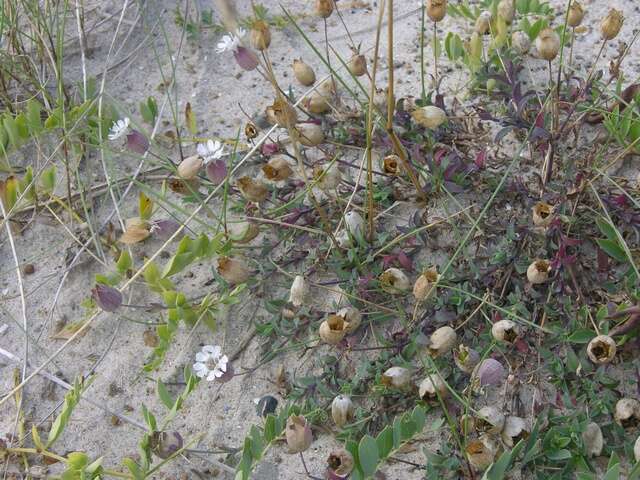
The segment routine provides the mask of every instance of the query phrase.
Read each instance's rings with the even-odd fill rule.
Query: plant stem
[[[434,90],[438,90],[438,59],[437,36],[437,22],[434,22],[433,36],[432,45],[434,56]]]
[[[420,57],[421,79],[421,96],[423,103],[426,102],[425,72],[424,51],[424,36],[425,14],[426,8],[423,2],[421,9],[421,22],[420,45]]]

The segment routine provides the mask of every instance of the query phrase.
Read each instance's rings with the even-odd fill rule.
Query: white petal
[[[206,362],[209,358],[209,354],[201,352],[197,352],[196,355],[196,361],[199,362]]]
[[[210,371],[207,377],[207,381],[213,381],[216,377],[215,371]]]
[[[217,358],[221,356],[222,351],[221,347],[216,345],[212,347],[211,354],[212,357]]]
[[[218,365],[226,366],[228,362],[228,358],[227,355],[223,355],[218,361]]]
[[[200,156],[204,156],[207,154],[207,150],[204,144],[198,144],[197,147],[197,152]]]
[[[196,376],[200,378],[203,378],[209,371],[206,369],[202,369],[204,370],[196,370],[195,373]],[[194,364],[194,368],[196,365],[198,364]],[[195,370],[195,368],[193,369]]]
[[[211,345],[206,345],[202,347],[202,352],[205,352],[211,355],[215,356],[215,349],[220,347],[218,347]]]
[[[212,372],[215,377],[218,378],[222,377],[224,375],[224,371],[221,370],[216,367]]]

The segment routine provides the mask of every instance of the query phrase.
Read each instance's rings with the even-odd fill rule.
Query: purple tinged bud
[[[118,309],[122,304],[123,297],[120,291],[112,287],[98,283],[92,291],[92,297],[98,306],[103,310],[107,312],[112,312]]]
[[[235,58],[239,66],[245,70],[250,71],[255,69],[258,65],[258,59],[256,55],[250,50],[244,47],[240,46],[234,51]]]
[[[221,183],[226,179],[227,175],[227,170],[226,163],[222,160],[216,160],[207,164],[206,169],[206,174],[208,178],[212,183],[217,185]]]
[[[171,219],[165,219],[161,220],[152,221],[150,231],[153,235],[163,237],[168,237],[172,235],[179,229],[180,225],[179,223]]]
[[[487,358],[477,366],[476,375],[474,375],[478,380],[481,386],[494,385],[498,385],[502,383],[506,375],[506,371],[500,362],[492,358]]]
[[[149,146],[149,142],[147,138],[141,133],[139,131],[134,129],[127,136],[127,140],[126,145],[129,150],[142,155],[148,150]]]

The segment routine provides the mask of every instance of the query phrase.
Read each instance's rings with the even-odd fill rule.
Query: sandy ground
[[[140,12],[132,5],[125,15],[126,23],[115,44],[121,51],[107,57],[117,15],[89,34],[88,41],[92,51],[85,68],[91,77],[132,54],[128,60],[108,71],[105,92],[123,114],[140,123],[137,104],[153,93],[164,107],[163,118],[171,121],[171,102],[177,102],[177,115],[182,115],[186,102],[192,102],[202,137],[233,137],[246,120],[238,105],[252,116],[272,102],[271,93],[258,73],[241,71],[230,56],[216,54],[215,45],[220,35],[204,31],[197,40],[185,39],[173,20],[174,1],[151,1]],[[20,265],[33,264],[35,273],[23,276],[26,299],[26,323],[23,318],[15,266],[6,232],[0,233],[0,328],[6,327],[0,337],[1,348],[29,361],[27,373],[54,354],[63,341],[50,338],[63,324],[80,320],[85,314],[80,302],[89,296],[95,274],[108,270],[84,253],[71,267],[67,265],[87,238],[87,231],[72,223],[68,224],[77,241],[49,216],[40,214],[14,238]],[[111,410],[142,421],[141,404],[157,412],[163,411],[155,394],[156,374],[165,382],[180,382],[183,367],[191,363],[201,344],[221,344],[227,353],[235,350],[253,323],[262,321],[271,315],[259,307],[260,299],[244,298],[240,305],[221,315],[216,335],[201,327],[191,334],[183,325],[160,371],[144,377],[140,370],[151,350],[142,340],[148,327],[113,314],[102,313],[84,336],[74,342],[52,361],[45,371],[69,382],[94,369],[98,375],[84,396]],[[271,381],[279,360],[253,373],[238,377],[220,389],[217,384],[202,382],[172,425],[187,439],[203,434],[197,448],[208,450],[240,446],[252,423],[259,423],[253,399],[277,390]],[[124,455],[134,455],[141,431],[131,425],[115,421],[111,414],[82,400],[57,447],[59,451],[83,449],[93,457],[104,456],[105,465],[116,466]],[[396,71],[398,95],[419,93],[419,12],[402,17],[416,8],[417,2],[396,1]],[[609,6],[622,10],[627,18],[620,39],[630,39],[640,17],[634,1],[614,0],[605,3],[585,1],[590,31],[577,39],[574,58],[586,68],[598,46],[597,23]],[[318,75],[325,71],[292,27],[273,32],[271,54],[282,86],[302,92],[293,81],[289,66],[294,57],[317,65]],[[22,390],[27,424],[39,423],[46,432],[54,409],[62,401],[65,391],[39,375]],[[256,472],[255,479],[302,479],[300,460],[276,446]],[[222,459],[222,455],[192,455],[173,464],[167,477],[161,474],[154,478],[197,478],[190,468],[205,472],[203,478],[233,478],[207,462],[208,458]],[[366,50],[372,47],[376,12],[368,7],[341,8],[355,39]],[[179,278],[181,289],[198,295],[206,291],[212,265],[201,263]],[[329,447],[338,443],[321,433],[306,456],[310,471],[321,473]],[[109,153],[109,173],[115,177],[135,171],[138,162],[115,151]],[[445,91],[454,92],[465,102],[465,75],[442,60],[446,70]],[[175,60],[178,97],[163,103],[159,88],[163,74],[170,74],[170,57]],[[312,374],[322,350],[302,359],[285,359],[285,367],[290,374]],[[0,435],[12,433],[17,415],[13,400],[0,405]],[[346,57],[348,50],[343,28],[334,15],[329,22],[329,36],[335,49]],[[16,366],[6,358],[0,356],[0,393],[11,391]],[[322,22],[303,16],[299,22],[318,47],[323,47]],[[98,158],[90,158],[79,169],[84,177],[100,183],[105,179]],[[95,198],[95,221],[98,226],[112,213],[113,203],[107,196]],[[242,354],[236,366],[252,367],[264,349],[256,340]],[[382,469],[389,479],[421,478],[419,472],[411,472],[406,466],[388,465]],[[69,81],[82,79],[80,58],[74,45],[67,60]],[[155,240],[132,248],[137,265],[161,245]],[[635,80],[640,69],[640,59],[636,48],[624,64],[629,79]],[[138,284],[131,290],[130,304],[143,304],[153,301]],[[311,2],[282,2],[296,15],[308,13]],[[532,58],[528,60],[537,82],[541,80],[545,63]],[[462,31],[460,19],[446,18],[440,29]],[[137,321],[153,321],[153,315],[134,309],[128,314]],[[281,298],[286,298],[288,281],[281,277],[268,287],[282,290]],[[136,202],[122,203],[121,217],[133,216]],[[97,8],[105,15],[121,7],[105,2]],[[599,65],[606,66],[616,49],[607,48]],[[447,204],[434,206],[434,214],[447,212]],[[276,14],[278,1],[263,1]],[[246,13],[248,1],[239,0],[238,9]],[[143,169],[154,167],[153,159],[147,159]],[[551,3],[559,10],[564,2],[555,0]],[[427,50],[427,69],[431,69],[430,50]],[[28,333],[28,355],[25,342],[25,322]],[[339,2],[366,5],[375,2]],[[381,68],[387,68],[383,53]],[[137,13],[142,13],[143,20],[136,20]],[[163,123],[160,133],[169,127]],[[206,1],[200,7],[210,8]]]

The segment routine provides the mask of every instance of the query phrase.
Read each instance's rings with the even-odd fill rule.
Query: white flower
[[[217,47],[217,53],[223,53],[229,51],[234,51],[240,46],[241,40],[245,35],[246,33],[245,29],[240,28],[236,30],[235,34],[230,32],[222,37],[221,41],[218,42]]]
[[[130,119],[127,116],[114,122],[110,130],[108,137],[111,140],[115,140],[121,137],[127,133],[129,128]]]
[[[216,379],[222,377],[227,370],[228,358],[226,355],[222,355],[222,350],[220,346],[205,345],[202,349],[202,351],[196,354],[196,362],[193,366],[193,370],[198,377],[202,378],[206,377],[206,381],[211,381]]]
[[[222,142],[209,140],[205,143],[197,144],[197,150],[198,154],[202,157],[205,165],[209,163],[214,160],[221,158],[224,152],[224,146],[220,143]]]

